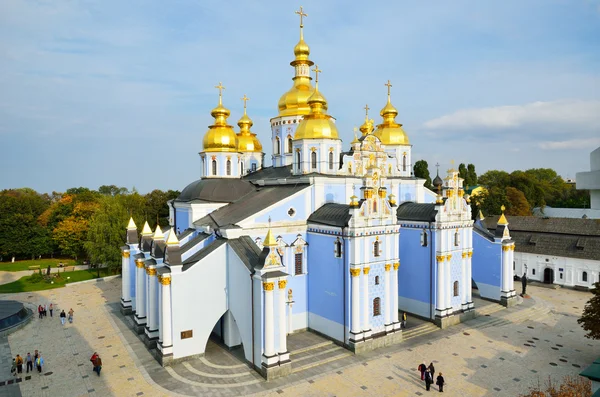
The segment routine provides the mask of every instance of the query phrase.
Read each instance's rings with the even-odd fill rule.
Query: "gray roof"
[[[532,216],[507,216],[509,231],[521,231],[578,235],[587,236],[596,236],[600,237],[600,220],[571,218],[543,218]],[[485,223],[488,229],[495,229],[499,216],[492,216],[485,219]]]
[[[396,211],[398,220],[414,221],[431,222],[435,221],[435,218],[437,213],[436,204],[430,203],[423,203],[405,202],[400,205]]]
[[[227,243],[226,239],[219,238],[213,241],[205,247],[193,255],[183,262],[183,266],[182,270],[185,271],[202,259],[207,256],[218,248]]]
[[[197,244],[210,236],[210,234],[206,233],[199,233],[197,236],[189,240],[188,242],[181,246],[181,254],[185,253],[186,252]]]
[[[326,203],[310,215],[307,221],[309,223],[314,223],[331,226],[340,227],[346,227],[351,217],[349,210],[350,206],[346,204]]]
[[[265,167],[255,172],[251,172],[243,177],[244,180],[252,181],[264,179],[275,179],[288,178],[293,177],[292,172],[292,164],[287,166],[277,167]]]
[[[198,220],[193,223],[198,226],[208,225],[216,229],[227,226],[231,226],[292,195],[309,187],[309,184],[289,184],[285,185],[278,185],[261,187],[251,193],[239,198],[234,202],[218,209]]]
[[[194,232],[197,229],[191,228],[187,228],[181,233],[177,236],[179,240],[181,240],[185,238]]]
[[[212,202],[232,202],[250,193],[255,190],[254,185],[247,181],[235,178],[206,178],[193,182],[183,189],[180,195],[175,201],[180,202],[187,202],[197,200]]]
[[[259,262],[259,258],[261,254],[261,250],[252,239],[248,236],[241,236],[241,237],[234,239],[227,240],[227,242],[237,255],[251,272],[253,272],[255,267]]]
[[[473,225],[474,231],[478,233],[478,234],[492,242],[495,241],[495,237],[493,233],[486,229],[482,223],[478,220]]]

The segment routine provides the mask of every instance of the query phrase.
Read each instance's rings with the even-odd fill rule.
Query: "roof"
[[[197,229],[191,228],[187,228],[181,233],[177,236],[179,240],[183,240],[184,239],[195,231]]]
[[[243,180],[252,181],[264,179],[275,179],[288,178],[292,177],[292,164],[287,166],[277,167],[265,167],[255,172],[251,172],[243,177]]]
[[[437,213],[436,204],[432,203],[425,203],[403,202],[398,208],[396,212],[398,221],[400,220],[430,222],[434,222]]]
[[[181,246],[181,254],[183,254],[192,248],[197,244],[210,236],[210,234],[206,233],[199,233],[197,236],[191,239],[186,243]]]
[[[179,196],[175,201],[180,202],[187,202],[195,200],[199,200],[211,202],[231,202],[250,193],[255,190],[255,186],[248,181],[235,178],[208,178],[198,180],[185,187]]]
[[[584,370],[578,375],[585,377],[586,377],[591,380],[598,382],[600,382],[600,358],[595,360],[593,364],[592,364]]]
[[[474,222],[473,227],[474,231],[478,233],[478,234],[492,242],[495,241],[495,237],[493,233],[492,233],[484,227],[482,223],[478,220],[478,221]]]
[[[227,240],[222,238],[218,238],[196,253],[183,262],[183,266],[182,270],[185,271],[202,259],[207,256],[218,248],[227,243]]]
[[[216,210],[194,222],[194,225],[199,226],[208,225],[216,229],[222,227],[234,225],[239,222],[261,211],[270,206],[287,198],[292,195],[301,191],[309,187],[309,184],[289,184],[285,185],[278,185],[261,187],[251,193],[239,198],[234,202]]]
[[[227,242],[237,255],[251,272],[253,272],[255,266],[258,264],[260,255],[262,251],[256,244],[249,236],[241,236],[241,237],[234,239],[227,240]]]
[[[314,223],[331,226],[340,227],[346,227],[351,217],[349,210],[350,206],[346,204],[326,203],[310,215],[306,223]]]
[[[576,235],[587,236],[596,236],[600,237],[600,220],[571,218],[541,218],[533,216],[507,216],[509,231],[520,231]],[[486,217],[484,221],[488,229],[495,229],[499,216]]]
[[[582,218],[586,217],[592,219],[600,219],[600,209],[580,208],[555,208],[548,206],[542,207],[535,207],[532,211],[533,215],[540,217],[563,218]]]

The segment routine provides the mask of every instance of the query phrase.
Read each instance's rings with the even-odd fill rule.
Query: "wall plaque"
[[[186,331],[182,331],[181,334],[181,339],[184,340],[182,339],[192,338],[193,336],[193,332],[192,330],[188,330]]]

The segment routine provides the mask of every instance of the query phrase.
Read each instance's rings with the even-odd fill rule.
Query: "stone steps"
[[[403,338],[405,341],[412,338],[419,336],[425,335],[439,330],[439,327],[432,323],[426,323],[419,326],[401,331],[403,332]]]
[[[481,308],[475,308],[476,315],[479,316],[483,316],[490,315],[497,312],[505,309],[505,307],[499,304],[490,304],[486,305]]]
[[[292,373],[298,372],[323,365],[340,359],[348,357],[353,355],[353,353],[335,344],[331,341],[326,341],[291,351],[290,354],[290,358],[292,362]]]

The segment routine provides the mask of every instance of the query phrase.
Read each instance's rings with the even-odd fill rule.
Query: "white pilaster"
[[[264,355],[267,358],[273,357],[276,353],[275,351],[274,334],[274,301],[273,297],[274,289],[274,282],[263,282],[264,298],[264,334],[265,338]]]
[[[162,305],[162,316],[161,318],[162,322],[161,326],[162,340],[162,348],[163,354],[167,354],[171,352],[172,346],[172,341],[171,296],[171,280],[170,276],[163,275],[161,279],[162,291],[162,297],[161,301]]]
[[[352,303],[351,311],[352,315],[351,328],[351,333],[355,335],[354,340],[359,339],[355,336],[361,334],[360,315],[360,295],[359,282],[360,268],[350,268],[351,278],[351,305]]]
[[[157,306],[158,314],[158,327],[159,331],[158,340],[159,345],[162,344],[163,338],[163,317],[162,290],[162,278],[161,276],[157,276],[157,296],[158,302]]]
[[[514,270],[513,266],[514,262],[514,253],[515,245],[514,243],[510,245],[509,257],[508,261],[509,265],[509,272],[508,276],[509,284],[509,289],[510,291],[514,291]]]
[[[136,278],[136,319],[138,319],[138,324],[146,324],[146,294],[145,275],[145,271],[144,264],[142,259],[138,259],[136,262],[136,267],[137,271]]]
[[[508,251],[509,253],[510,248],[508,245],[502,244],[502,262],[501,285],[501,292],[503,293],[508,292],[509,288],[508,283],[508,267],[507,263],[509,258]]]
[[[445,259],[445,255],[436,255],[437,265],[437,275],[436,308],[438,312],[437,314],[441,315],[445,308],[445,280],[444,263]]]
[[[472,257],[473,253],[472,248],[471,249],[468,253],[467,258],[467,274],[468,272],[467,281],[467,302],[471,307],[472,305]]]
[[[369,296],[369,275],[370,267],[363,267],[363,275],[361,276],[362,280],[363,308],[363,323],[362,328],[364,333],[365,333],[364,337],[367,338],[371,336],[370,318],[369,311],[369,305],[370,301]]]
[[[451,274],[451,264],[452,254],[448,253],[446,257],[446,263],[444,264],[445,274],[445,287],[446,285],[445,292],[445,299],[446,309],[452,309],[452,304],[453,288]]]
[[[131,286],[130,282],[131,278],[130,271],[130,250],[124,250],[122,254],[122,305],[125,307],[130,307],[132,303],[131,302],[131,289],[130,291]]]
[[[158,283],[156,275],[156,268],[152,267],[147,268],[148,286],[149,291],[148,300],[149,305],[148,318],[148,325],[149,331],[158,331]]]
[[[392,297],[391,295],[392,303],[392,320],[394,324],[394,329],[400,329],[399,317],[398,310],[398,295],[399,297],[398,288],[398,271],[400,264],[399,262],[393,264],[392,283]]]
[[[287,282],[286,280],[278,280],[278,295],[279,293],[278,300],[279,322],[279,352],[280,356],[286,354],[288,354],[287,360],[284,361],[289,360],[289,354],[287,348],[286,316],[286,312],[285,308],[286,304],[286,290],[285,290]],[[283,359],[280,357],[280,361]]]
[[[461,278],[460,287],[461,305],[467,305],[467,287],[468,289],[467,278],[468,274],[467,271],[467,252],[463,250],[462,254],[461,267]]]
[[[391,311],[390,276],[390,271],[391,265],[386,263],[385,268],[385,272],[384,276],[385,280],[384,279],[385,285],[384,310],[385,314],[385,321],[386,331],[388,328],[391,324]]]

